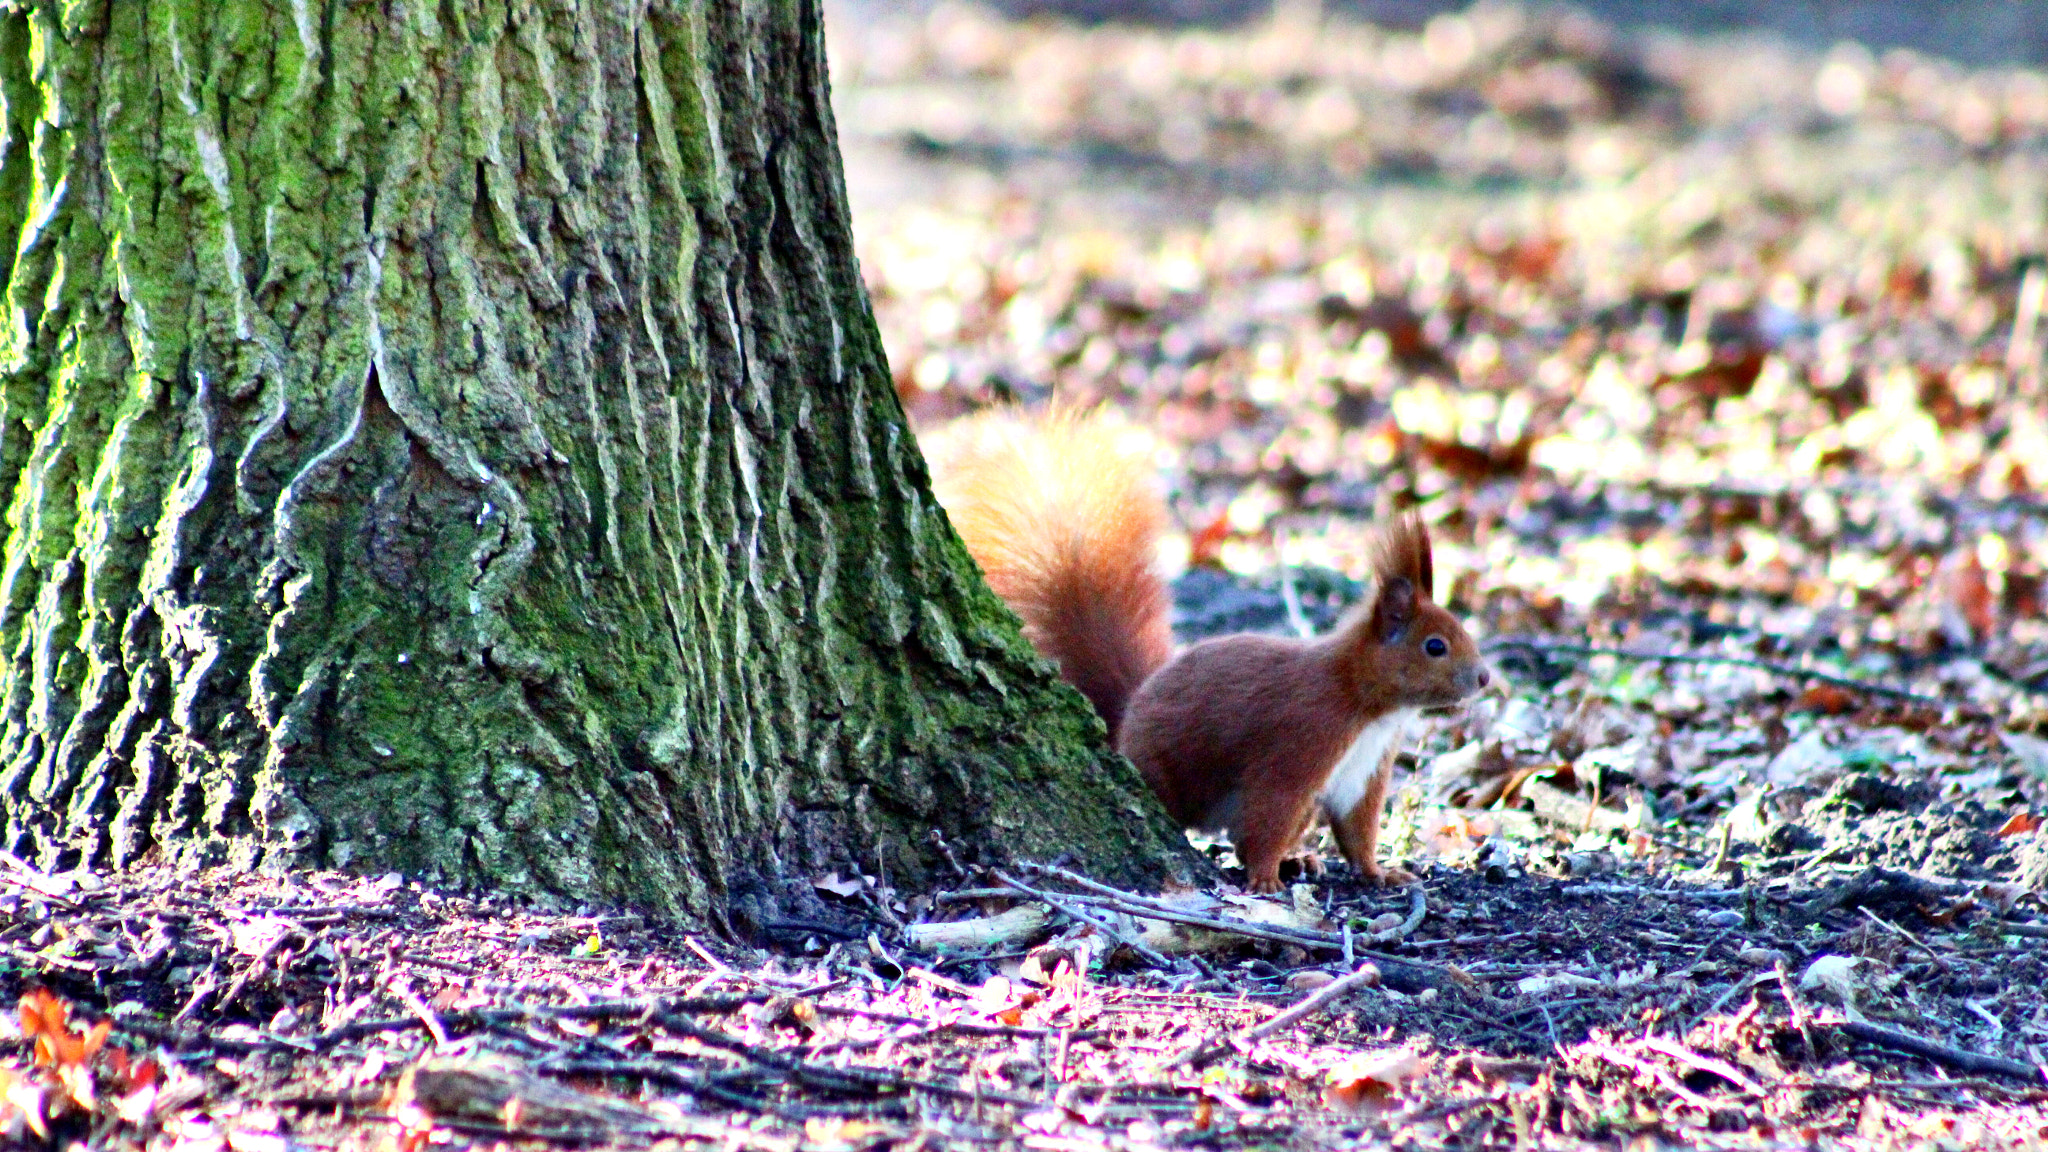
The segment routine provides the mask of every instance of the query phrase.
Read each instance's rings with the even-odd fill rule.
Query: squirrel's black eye
[[[1448,645],[1443,638],[1436,636],[1430,636],[1425,641],[1423,647],[1426,654],[1431,657],[1444,657],[1448,651]]]

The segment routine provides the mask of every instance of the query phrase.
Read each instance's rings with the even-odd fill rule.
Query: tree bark
[[[626,902],[746,932],[806,906],[817,874],[848,867],[918,881],[936,865],[927,834],[941,828],[964,857],[1073,857],[1125,883],[1194,875],[1199,866],[1078,696],[1053,681],[975,572],[936,504],[892,387],[852,252],[816,0],[109,1],[0,6],[0,213],[15,236],[0,357],[0,490],[11,494],[0,591],[0,805],[6,848],[51,867],[171,863],[368,868],[570,902]]]

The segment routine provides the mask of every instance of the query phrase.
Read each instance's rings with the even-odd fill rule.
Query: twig
[[[1410,886],[1411,904],[1409,914],[1402,923],[1376,933],[1370,933],[1358,938],[1357,943],[1364,946],[1382,945],[1401,940],[1416,930],[1427,917],[1427,898],[1423,887],[1419,882]],[[1343,942],[1347,952],[1352,951],[1352,941],[1348,929]]]
[[[1646,1037],[1638,1042],[1641,1047],[1663,1054],[1697,1069],[1722,1078],[1750,1093],[1760,1097],[1768,1093],[1751,1078],[1724,1061],[1696,1052],[1682,1044],[1652,1036]]]
[[[1811,1015],[1798,998],[1795,983],[1785,959],[1781,957],[1775,962],[1775,974],[1779,982],[1781,994],[1787,1003],[1793,1023],[1800,1031],[1808,1049],[1809,1057],[1813,1059],[1821,1059],[1822,1053]]]
[[[1884,1047],[1922,1057],[1965,1072],[1996,1074],[2041,1083],[2044,1075],[2040,1069],[2024,1062],[1977,1053],[1932,1041],[1907,1033],[1860,1021],[1842,1021],[1828,1025],[1858,1039]]]
[[[1745,668],[1790,679],[1819,683],[1937,709],[1949,707],[1952,701],[1886,685],[1796,666],[1751,658],[1708,654],[1647,652],[1599,646],[1537,640],[1529,637],[1505,636],[1491,639],[1483,647],[1490,653],[1508,650],[1521,650],[1543,655],[1594,657],[1603,656],[1646,663],[1692,665],[1713,665]]]
[[[965,985],[924,969],[912,967],[905,970],[907,976],[912,979],[969,999],[975,998],[975,990]]]
[[[1067,898],[1144,917],[1182,923],[1212,930],[1316,948],[1336,950],[1342,948],[1342,938],[1338,934],[1302,929],[1279,929],[1246,921],[1227,920],[1186,912],[1147,898],[1130,894],[1056,867],[1026,864],[1021,866],[1027,871],[1058,878],[1096,894],[1091,896],[1071,894]]]
[[[58,969],[97,975],[103,972],[106,966],[99,963],[78,960],[17,947],[9,944],[0,943],[0,954],[24,964],[45,969]]]
[[[447,1030],[433,1010],[409,988],[401,988],[398,992],[399,999],[416,1015],[435,1041],[437,1048],[446,1048],[451,1042]]]
[[[476,977],[482,977],[486,975],[484,971],[471,965],[442,959],[414,952],[400,953],[397,958],[401,962],[416,964],[461,975]]]
[[[573,1077],[610,1077],[633,1078],[674,1088],[680,1091],[751,1111],[763,1111],[787,1120],[801,1121],[815,1117],[835,1114],[833,1110],[800,1105],[785,1105],[745,1095],[652,1060],[638,1059],[598,1059],[585,1057],[545,1061],[534,1065],[536,1072]]]
[[[1863,915],[1880,926],[1903,938],[1926,953],[1937,969],[1945,971],[1949,968],[1947,961],[1918,936],[1878,915],[1867,906],[1859,906],[1857,910]]]
[[[1693,1091],[1668,1070],[1633,1055],[1609,1043],[1588,1042],[1583,1049],[1611,1062],[1652,1078],[1670,1092],[1711,1114],[1715,1109],[1714,1102]]]
[[[343,919],[354,917],[385,920],[396,920],[402,917],[398,911],[371,905],[345,904],[295,906],[285,905],[266,907],[228,908],[219,910],[225,915],[248,917],[282,916],[303,922],[309,918],[333,917]]]
[[[1315,991],[1295,1005],[1266,1021],[1240,1033],[1235,1039],[1246,1042],[1262,1039],[1295,1023],[1358,988],[1376,983],[1382,976],[1378,967],[1369,961],[1353,972]]]
[[[1725,819],[1721,822],[1720,833],[1714,855],[1703,871],[1711,875],[1719,875],[1725,870],[1732,841],[1733,819]]]
[[[1689,1034],[1701,1021],[1717,1012],[1739,993],[1754,988],[1759,981],[1759,975],[1763,978],[1775,978],[1766,974],[1754,974],[1746,979],[1735,981],[1708,1007],[1692,1017],[1674,1033],[1681,1038]]]
[[[686,1018],[675,1014],[663,1013],[655,1018],[665,1028],[709,1046],[732,1052],[758,1064],[784,1073],[812,1086],[841,1091],[856,1089],[872,1092],[887,1090],[917,1090],[964,1100],[990,1100],[1023,1107],[1037,1107],[1037,1101],[1011,1095],[991,1093],[981,1089],[969,1090],[932,1081],[916,1080],[883,1070],[856,1066],[837,1068],[820,1066],[751,1044],[717,1031],[700,1027]]]
[[[932,899],[935,904],[941,904],[975,902],[990,899],[1006,899],[1013,900],[1017,898],[1014,890],[1007,888],[971,888],[951,891],[943,891],[933,894]]]
[[[602,1001],[584,1005],[521,1005],[505,1009],[479,1010],[441,1015],[443,1026],[469,1030],[524,1019],[576,1019],[581,1020],[635,1018],[657,1013],[675,1014],[685,1012],[729,1013],[769,999],[768,994],[759,992],[729,997],[660,997],[618,1001]],[[376,1033],[425,1026],[417,1015],[355,1022],[335,1027],[307,1041],[318,1052],[340,1043]]]
[[[1074,1039],[1089,1040],[1105,1033],[1098,1030],[1081,1030],[1038,1028],[980,1024],[956,1021],[934,1025],[929,1020],[913,1016],[842,1006],[820,1004],[813,1007],[819,1015],[863,1019],[892,1024],[929,1026],[935,1032],[942,1031],[966,1035],[1017,1038],[1039,1038],[1069,1032]]]
[[[929,835],[929,841],[951,869],[962,880],[969,880],[970,874],[962,865],[939,829],[932,828]]]
[[[1281,928],[1244,921],[1208,916],[1144,904],[1128,904],[1110,897],[1073,895],[1071,899],[1092,905],[1110,908],[1132,915],[1178,923],[1224,933],[1323,950],[1341,950],[1342,942],[1340,935],[1304,929]]]
[[[1462,936],[1402,941],[1405,947],[1418,950],[1481,945],[1504,945],[1539,938],[1542,934],[1537,931],[1471,934]],[[1537,965],[1532,970],[1547,970],[1549,966]]]
[[[267,1036],[261,1041],[230,1040],[205,1034],[188,1034],[147,1021],[123,1016],[112,1016],[112,1031],[142,1038],[165,1046],[174,1051],[183,1051],[187,1045],[202,1046],[227,1052],[246,1053],[267,1050],[310,1050],[310,1042],[288,1041],[280,1037]]]
[[[993,875],[1002,882],[1024,894],[1043,901],[1069,917],[1098,929],[1115,941],[1124,945],[1154,966],[1164,968],[1170,966],[1165,957],[1107,921],[1088,915],[1059,897],[1027,885],[1000,871],[994,871]]]

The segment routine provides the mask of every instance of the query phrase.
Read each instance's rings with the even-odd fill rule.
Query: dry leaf
[[[1327,1070],[1323,1095],[1325,1104],[1334,1109],[1355,1114],[1381,1111],[1386,1107],[1402,1085],[1422,1068],[1421,1058],[1413,1050],[1402,1048],[1362,1054],[1347,1059]]]
[[[1188,562],[1190,567],[1221,567],[1222,546],[1232,536],[1228,512],[1218,515],[1190,537]]]
[[[821,1152],[835,1152],[868,1147],[893,1134],[889,1127],[873,1120],[863,1118],[816,1117],[805,1120],[804,1133],[806,1143]]]
[[[1857,695],[1839,686],[1830,684],[1814,684],[1802,693],[1796,706],[1799,710],[1816,712],[1828,715],[1844,715],[1854,711],[1860,703]]]
[[[2031,833],[2040,827],[2042,821],[2025,810],[2016,813],[2003,823],[1996,833],[1998,837],[2003,838]]]
[[[24,1037],[35,1042],[35,1061],[39,1065],[61,1068],[82,1065],[100,1050],[111,1029],[111,1020],[103,1020],[83,1034],[71,1032],[68,1020],[69,1005],[46,990],[37,989],[22,998],[19,1004],[19,1015]]]
[[[813,887],[821,891],[843,898],[850,898],[862,891],[864,886],[861,878],[842,879],[836,871],[813,881]]]

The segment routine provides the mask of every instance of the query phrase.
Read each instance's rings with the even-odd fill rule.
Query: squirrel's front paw
[[[1376,862],[1369,862],[1360,869],[1363,878],[1367,884],[1391,887],[1402,887],[1415,883],[1418,877],[1405,869],[1395,865],[1382,865]]]

